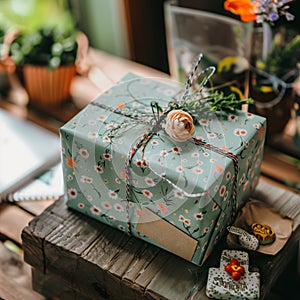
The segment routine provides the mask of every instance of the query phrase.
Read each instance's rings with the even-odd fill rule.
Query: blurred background
[[[289,22],[282,16],[268,31],[255,25],[242,23],[239,17],[224,9],[224,0],[179,0],[175,1],[157,0],[0,0],[0,46],[2,61],[0,65],[0,94],[5,97],[7,92],[7,83],[19,78],[21,84],[29,94],[30,102],[48,107],[49,99],[44,99],[45,94],[49,94],[52,99],[67,98],[71,97],[66,89],[61,95],[50,93],[58,88],[43,88],[41,92],[31,91],[38,85],[42,86],[41,82],[30,82],[28,78],[37,78],[41,80],[45,76],[41,69],[36,76],[32,67],[28,68],[26,64],[45,65],[51,69],[75,63],[75,68],[68,68],[69,84],[76,74],[85,75],[93,64],[86,66],[76,58],[77,48],[81,49],[82,56],[86,55],[87,46],[94,49],[147,66],[172,76],[176,80],[184,80],[186,73],[195,54],[204,50],[204,46],[219,42],[219,46],[224,46],[222,50],[228,56],[233,54],[240,59],[224,62],[220,67],[218,56],[210,57],[208,63],[215,64],[217,68],[229,69],[228,74],[233,76],[225,77],[225,81],[236,81],[240,84],[229,89],[234,90],[239,97],[253,97],[256,104],[248,109],[253,112],[265,116],[268,121],[268,140],[278,142],[279,136],[292,118],[294,124],[290,130],[295,137],[290,153],[295,151],[295,142],[300,149],[300,125],[294,126],[300,114],[299,103],[300,96],[290,87],[298,76],[300,65],[294,62],[300,60],[300,38],[299,34],[300,20],[295,13],[300,10],[300,1],[291,1],[289,11],[296,16],[294,20]],[[286,72],[294,75],[287,80],[279,74],[276,80],[267,85],[264,77],[244,69],[238,75],[236,71],[250,62],[257,67],[265,50],[271,51],[275,42],[281,41],[281,46],[287,46],[293,37],[297,37],[296,43],[292,45],[292,52],[275,52],[275,59],[281,57],[278,69],[282,69],[290,59],[294,67]],[[233,31],[224,33],[217,29],[211,30],[205,19],[211,13],[212,24],[219,25],[222,17],[226,17],[226,22],[233,23]],[[228,45],[233,45],[236,37],[234,31],[237,26],[240,30],[244,30],[237,47],[225,49],[225,43],[232,40]],[[203,36],[207,26],[209,39]],[[78,43],[78,32],[84,34]],[[272,77],[268,70],[267,81]],[[53,81],[57,79],[45,79],[46,82]],[[57,28],[51,32],[48,28]]]
[[[169,73],[169,67],[167,50],[164,6],[167,1],[163,0],[49,0],[0,0],[0,28],[2,29],[15,23],[23,28],[31,28],[40,26],[50,22],[55,23],[62,22],[61,16],[56,9],[49,9],[50,6],[55,7],[65,10],[63,22],[73,17],[75,27],[84,32],[87,36],[91,46],[109,53],[141,63],[167,73]],[[211,12],[213,12],[233,18],[238,19],[236,16],[224,10],[223,4],[224,0],[177,0],[179,6]],[[300,21],[297,17],[293,22],[288,23],[283,19],[275,25],[278,26],[283,23],[287,26],[291,26],[297,29],[300,28]],[[295,1],[290,4],[292,11],[299,11],[300,7],[299,1]]]
[[[100,91],[106,79],[111,85],[114,81],[105,77],[109,74],[118,72],[118,60],[105,69],[101,69],[101,59],[105,60],[107,56],[101,56],[102,52],[149,67],[180,80],[179,71],[182,71],[182,62],[190,62],[196,51],[202,52],[204,43],[202,34],[206,25],[196,12],[201,12],[202,16],[206,16],[211,12],[215,18],[214,24],[219,25],[220,16],[242,28],[246,25],[241,23],[239,17],[224,10],[224,0],[175,0],[176,11],[171,9],[167,0],[0,0],[0,106],[7,108],[7,103],[11,102],[35,109],[33,114],[38,124],[44,117],[57,127],[67,121]],[[266,147],[263,168],[264,175],[288,186],[295,191],[300,191],[300,65],[294,65],[292,70],[294,76],[290,82],[280,80],[267,86],[263,77],[262,84],[257,84],[259,78],[242,72],[242,80],[245,85],[240,90],[246,96],[254,96],[255,104],[249,110],[266,117],[268,126],[267,144],[272,147]],[[242,54],[238,53],[249,62],[254,58],[258,62],[263,50],[263,41],[273,45],[273,34],[280,33],[275,41],[287,46],[291,39],[300,35],[300,18],[296,15],[300,10],[300,0],[290,2],[290,12],[296,16],[294,21],[289,22],[282,18],[268,31],[267,39],[260,27],[251,26],[251,35],[256,34],[255,45],[244,34],[243,50]],[[300,38],[297,38],[291,52],[276,54],[275,59],[284,57],[283,64],[290,58],[300,62]],[[281,279],[280,293],[286,298],[285,283],[289,281],[289,286],[297,287],[295,274],[287,271]],[[89,93],[94,87],[86,81],[87,75],[94,66],[98,68],[97,79],[101,88]],[[85,62],[89,48],[95,50],[98,55]],[[232,60],[230,65],[223,65],[231,71],[239,64]],[[182,47],[177,49],[172,42],[178,38],[179,46],[187,45],[182,53]],[[282,33],[293,32],[287,42],[282,38]],[[277,82],[287,83],[288,89],[285,96],[286,87],[278,89]],[[70,84],[77,78],[75,90],[70,95]],[[210,36],[212,44],[216,39],[216,29]],[[233,37],[227,33],[222,36],[227,40]],[[292,90],[292,83],[297,88]],[[57,88],[51,85],[58,83]],[[60,101],[64,101],[63,107]]]

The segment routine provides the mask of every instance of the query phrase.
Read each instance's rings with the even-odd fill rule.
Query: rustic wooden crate
[[[225,245],[221,243],[201,268],[161,249],[94,220],[67,208],[62,198],[32,221],[23,231],[22,236],[25,261],[33,267],[33,285],[34,289],[49,298],[66,299],[123,299],[163,299],[167,300],[182,299],[208,299],[205,294],[208,267],[217,267],[219,263],[220,252]],[[261,180],[253,196],[273,205],[274,208],[284,213],[295,220],[294,232],[282,251],[275,256],[264,255],[250,252],[250,263],[254,268],[258,268],[261,274],[261,299],[267,299],[270,289],[275,283],[280,274],[296,254],[300,237],[300,199],[299,195],[280,189]]]

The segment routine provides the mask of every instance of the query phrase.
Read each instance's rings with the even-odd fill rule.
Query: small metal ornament
[[[274,242],[276,237],[275,231],[269,225],[261,223],[253,223],[251,226],[253,233],[258,240],[261,245],[266,245],[270,244]]]
[[[238,236],[239,242],[241,246],[247,249],[252,250],[257,250],[257,249],[259,246],[259,241],[255,236],[250,234],[244,230],[240,228],[233,226],[228,226],[227,229],[229,232],[233,234]]]

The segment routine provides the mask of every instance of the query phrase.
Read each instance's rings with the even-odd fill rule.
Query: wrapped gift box
[[[129,73],[120,83],[100,95],[60,129],[62,145],[62,155],[66,201],[68,206],[84,214],[165,249],[200,266],[208,256],[228,225],[232,223],[239,207],[243,205],[258,181],[262,159],[265,131],[265,119],[250,113],[239,111],[235,114],[221,115],[206,113],[201,116],[195,124],[195,132],[196,142],[176,142],[169,137],[162,128],[152,135],[147,132],[154,127],[157,113],[150,104],[155,100],[162,108],[166,108],[169,102],[178,99],[182,87],[166,82],[139,77]]]

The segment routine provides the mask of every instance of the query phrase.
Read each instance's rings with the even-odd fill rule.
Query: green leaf
[[[58,57],[54,57],[50,59],[49,64],[50,69],[54,69],[58,67],[58,65],[59,67],[61,63],[61,59]]]
[[[57,56],[58,56],[62,54],[64,49],[62,45],[63,44],[56,42],[58,43],[54,43],[52,46],[52,55]]]

